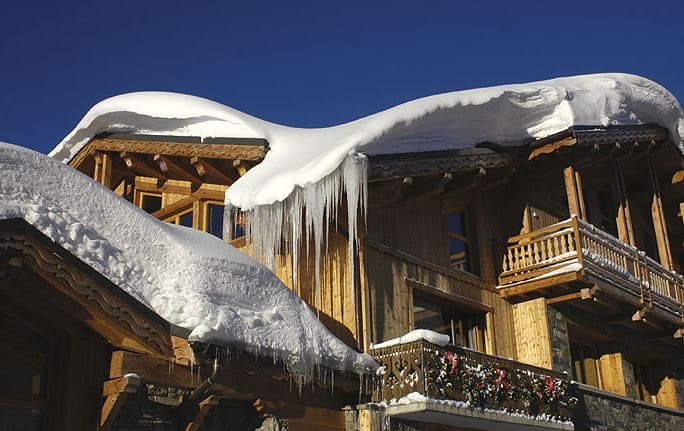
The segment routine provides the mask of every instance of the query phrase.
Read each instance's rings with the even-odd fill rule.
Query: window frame
[[[443,211],[443,222],[446,235],[446,267],[451,270],[464,272],[479,278],[482,272],[477,243],[477,227],[475,221],[473,204],[462,204],[460,205],[449,205]],[[468,269],[456,267],[451,263],[452,257],[450,243],[451,238],[452,239],[465,243],[465,256]],[[457,232],[451,231],[449,227],[449,221],[450,215],[455,213],[462,213],[465,235]]]

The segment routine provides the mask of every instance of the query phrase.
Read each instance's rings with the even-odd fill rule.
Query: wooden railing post
[[[582,240],[581,232],[577,215],[573,215],[571,218],[572,222],[572,227],[574,235],[575,245],[577,256],[578,262],[583,269],[584,269]]]

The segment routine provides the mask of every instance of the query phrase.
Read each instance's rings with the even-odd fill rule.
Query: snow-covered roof
[[[208,234],[159,221],[79,172],[39,153],[8,144],[0,143],[0,220],[21,218],[171,323],[192,330],[188,339],[233,346],[259,354],[277,357],[285,361],[293,372],[304,375],[316,365],[361,372],[373,369],[376,365],[369,356],[355,352],[330,333],[320,322],[305,303],[277,279],[269,270],[223,241]]]
[[[50,154],[61,161],[68,161],[96,134],[107,131],[214,137],[264,138],[270,143],[270,150],[264,161],[234,184],[227,194],[228,203],[246,210],[284,200],[298,187],[317,182],[338,168],[349,153],[355,151],[377,154],[463,148],[485,141],[516,145],[526,140],[542,138],[578,125],[588,126],[630,125],[656,123],[668,129],[674,142],[681,147],[681,136],[684,132],[680,103],[664,88],[651,80],[628,74],[595,74],[453,92],[418,99],[354,121],[328,128],[304,129],[273,124],[212,101],[187,95],[155,92],[130,93],[104,100],[93,107],[75,128]]]

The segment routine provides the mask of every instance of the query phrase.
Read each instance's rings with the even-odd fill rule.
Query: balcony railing
[[[642,304],[649,305],[656,304],[677,314],[681,313],[682,300],[684,291],[684,281],[681,275],[662,266],[639,250],[586,222],[574,217],[561,222],[512,239],[503,260],[503,271],[499,278],[499,288],[506,288],[549,279],[554,276],[585,272],[605,280],[639,298]]]
[[[384,373],[377,383],[373,396],[376,402],[398,399],[416,391],[429,399],[457,401],[461,406],[504,413],[513,413],[534,418],[568,420],[572,415],[572,408],[577,401],[572,395],[569,382],[563,374],[549,370],[524,364],[511,360],[453,346],[441,347],[423,340],[372,350],[371,354],[384,369]]]

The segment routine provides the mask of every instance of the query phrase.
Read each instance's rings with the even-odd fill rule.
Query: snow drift
[[[190,339],[237,347],[257,354],[274,356],[284,360],[292,372],[301,376],[310,375],[315,366],[321,366],[364,373],[374,369],[376,365],[370,357],[353,351],[325,329],[305,303],[275,277],[269,270],[224,242],[208,234],[159,221],[82,174],[54,160],[35,152],[0,142],[0,219],[22,218],[55,242],[82,260],[138,300],[172,323],[191,330]]]

